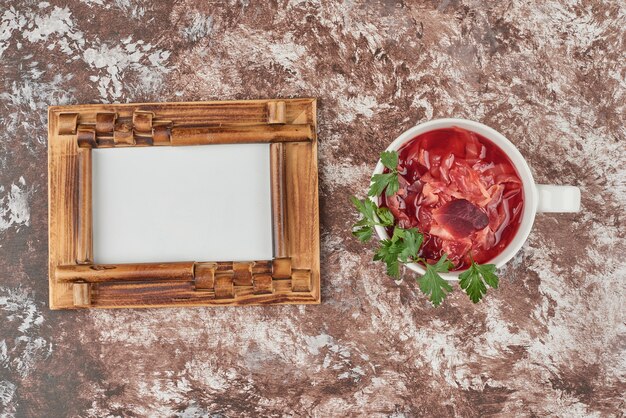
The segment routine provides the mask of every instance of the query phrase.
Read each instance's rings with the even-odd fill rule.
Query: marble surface
[[[519,416],[623,416],[626,366],[624,209],[626,201],[626,9],[620,1],[563,0],[482,2],[470,0],[365,2],[239,1],[226,2],[121,0],[21,1],[0,3],[0,416],[36,417],[173,416]],[[321,306],[301,306],[53,312],[47,308],[47,235],[46,106],[54,104],[261,98],[318,96],[323,298]],[[502,287],[475,306],[458,289],[439,310],[429,306],[408,271],[399,285],[387,278],[371,252],[349,236],[355,216],[347,201],[348,194],[364,192],[377,155],[397,134],[417,123],[446,115],[482,121],[503,133],[526,155],[538,182],[579,185],[583,193],[582,214],[538,216],[529,239],[520,254],[501,271]]]

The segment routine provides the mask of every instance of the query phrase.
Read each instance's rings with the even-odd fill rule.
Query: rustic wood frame
[[[49,300],[52,309],[191,306],[265,304],[320,304],[319,227],[316,116],[316,100],[307,98],[267,100],[60,106],[49,107],[48,158],[49,194]],[[270,143],[270,168],[274,259],[244,262],[220,261],[96,265],[92,263],[91,149],[105,147],[180,146],[230,143]]]

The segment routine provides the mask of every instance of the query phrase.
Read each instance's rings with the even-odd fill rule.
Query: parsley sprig
[[[368,194],[370,196],[380,196],[384,190],[387,196],[391,196],[399,190],[399,183],[397,166],[400,157],[396,151],[386,151],[381,154],[380,160],[385,167],[390,170],[388,173],[382,173],[373,175]]]
[[[475,263],[472,258],[472,263],[469,269],[459,275],[459,286],[466,291],[472,302],[476,303],[480,301],[487,291],[486,284],[492,288],[497,289],[499,283],[499,279],[495,273],[496,267],[494,264],[486,264],[482,265]]]
[[[419,252],[425,236],[416,228],[405,229],[394,225],[394,217],[388,208],[379,207],[370,199],[360,200],[352,195],[351,201],[363,218],[354,224],[352,232],[354,236],[362,242],[368,241],[372,238],[375,226],[394,227],[392,236],[388,239],[381,240],[379,246],[374,255],[374,260],[385,262],[388,276],[395,278],[400,277],[400,263],[421,262],[426,268],[425,274],[417,279],[420,289],[429,299],[435,307],[439,306],[453,289],[451,285],[439,275],[447,272],[454,266],[445,253],[435,264],[430,264],[423,258],[419,257]],[[478,303],[487,292],[487,285],[497,289],[499,280],[495,273],[496,267],[492,264],[477,265],[472,258],[472,263],[469,269],[459,275],[459,285],[468,295],[473,303]],[[390,171],[387,173],[375,174],[372,178],[368,195],[372,197],[380,196],[384,191],[387,196],[391,196],[399,190],[398,167],[399,156],[396,151],[386,151],[381,154],[381,162]]]
[[[362,242],[365,242],[370,240],[373,234],[374,226],[378,225],[387,227],[388,226],[393,226],[394,218],[389,209],[379,207],[372,201],[368,199],[360,200],[353,196],[350,199],[357,209],[363,216],[361,220],[354,224],[352,234]]]
[[[392,238],[380,241],[380,246],[374,256],[375,261],[380,260],[384,261],[387,267],[387,275],[397,279],[400,275],[400,262],[405,263],[417,259],[418,253],[423,240],[423,236],[416,228],[408,229],[404,229],[399,227],[395,227]]]

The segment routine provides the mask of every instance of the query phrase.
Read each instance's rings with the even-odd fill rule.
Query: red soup
[[[381,199],[381,206],[389,207],[395,218],[396,225],[403,228],[418,228],[424,235],[424,243],[419,255],[430,262],[437,261],[445,252],[457,270],[468,268],[471,262],[470,256],[478,263],[486,263],[503,251],[513,238],[519,227],[523,206],[523,194],[521,180],[513,164],[503,151],[489,140],[473,132],[455,127],[427,132],[414,138],[399,148],[399,172],[400,190],[388,198],[384,193]]]

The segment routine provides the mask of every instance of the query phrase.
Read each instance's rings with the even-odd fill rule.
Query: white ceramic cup
[[[456,126],[476,133],[488,139],[505,152],[515,167],[522,181],[524,197],[524,207],[520,225],[514,238],[502,252],[490,261],[499,268],[511,259],[522,247],[530,232],[537,212],[558,212],[565,213],[578,212],[580,208],[580,189],[573,186],[544,185],[535,183],[530,169],[524,158],[515,146],[505,137],[494,129],[480,123],[463,119],[448,118],[429,121],[413,127],[403,133],[392,142],[386,150],[393,151],[400,149],[404,144],[419,135],[431,131]],[[425,269],[417,263],[406,263],[407,267],[421,274],[425,274]],[[376,226],[377,235],[382,239],[390,239],[384,227]],[[458,275],[463,271],[456,271],[441,275],[448,280],[458,280]],[[383,173],[384,168],[379,159],[373,174]],[[378,206],[378,197],[372,198]]]

